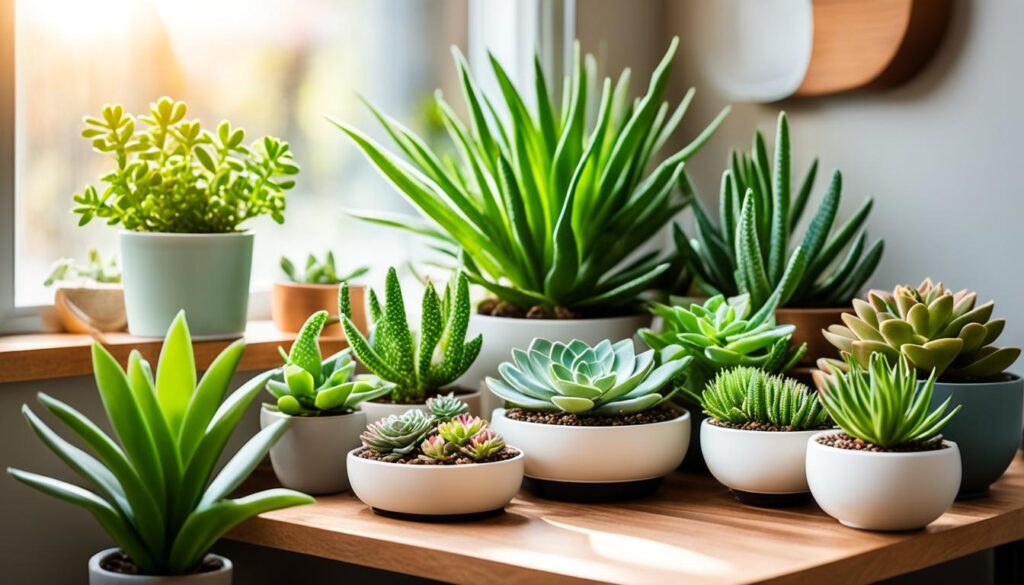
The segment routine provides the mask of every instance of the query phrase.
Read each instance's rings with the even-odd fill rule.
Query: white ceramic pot
[[[501,511],[512,499],[520,489],[524,471],[524,456],[522,452],[514,458],[498,462],[458,465],[414,465],[382,462],[358,457],[355,449],[348,454],[348,473],[353,492],[362,501],[376,511],[386,514],[416,517],[444,517],[488,514]]]
[[[719,482],[733,490],[742,502],[746,494],[780,495],[805,493],[809,491],[805,467],[808,440],[821,430],[782,432],[757,431],[733,429],[712,424],[710,419],[705,419],[701,425],[700,442],[703,457],[710,472]]]
[[[397,404],[368,401],[360,404],[360,409],[366,413],[366,424],[371,424],[393,414],[400,415],[410,410],[428,411],[425,403],[417,404]],[[478,389],[471,392],[461,393],[457,391],[455,396],[468,405],[470,414],[481,416],[484,411],[481,406],[481,398],[483,393]]]
[[[854,451],[827,446],[817,442],[817,438],[834,430],[813,435],[807,443],[806,471],[809,487],[815,500],[824,511],[845,525],[853,528],[888,531],[911,530],[922,528],[938,518],[953,504],[960,486],[961,476],[960,452],[955,443],[944,440],[945,448],[929,451],[899,453]]]
[[[116,548],[109,548],[93,555],[89,561],[89,585],[230,585],[232,581],[233,565],[229,559],[215,554],[208,554],[207,559],[212,557],[220,561],[222,567],[218,570],[186,575],[164,576],[129,575],[108,571],[101,566],[101,561],[110,556],[120,551]]]
[[[526,477],[548,481],[579,483],[605,483],[634,482],[660,478],[672,472],[679,466],[686,454],[691,424],[689,412],[684,412],[674,419],[657,423],[637,425],[584,427],[542,424],[513,420],[505,416],[505,408],[494,410],[490,425],[510,443],[518,446],[527,454],[525,472]]]
[[[367,416],[359,411],[344,415],[311,417],[291,416],[264,408],[260,412],[261,429],[280,419],[291,419],[290,426],[270,450],[270,459],[277,478],[283,486],[313,495],[324,495],[342,492],[349,489],[346,467],[346,453],[361,444],[360,435],[367,427]]]

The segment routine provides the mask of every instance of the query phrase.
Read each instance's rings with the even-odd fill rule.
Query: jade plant
[[[464,412],[469,407],[451,396],[436,399],[427,407],[434,406],[429,414],[419,410],[410,410],[400,415],[394,414],[369,425],[361,437],[364,446],[385,461],[393,462],[406,458],[437,462],[457,462],[460,458],[473,462],[482,462],[502,453],[506,448],[503,438],[496,431],[489,429],[487,420]],[[435,409],[444,412],[440,418]],[[458,408],[453,402],[460,402],[462,406]],[[446,415],[456,411],[460,412],[451,416]]]
[[[322,261],[317,259],[313,254],[308,254],[304,267],[300,272],[289,258],[282,256],[280,260],[280,265],[282,270],[291,282],[303,284],[338,284],[358,278],[367,274],[370,270],[368,266],[360,266],[346,273],[338,273],[334,256],[332,251],[328,250]]]
[[[288,420],[277,421],[254,435],[219,471],[216,465],[231,434],[271,374],[259,375],[228,396],[229,385],[245,346],[241,339],[225,348],[198,381],[190,337],[184,314],[180,312],[169,328],[155,373],[137,350],[130,353],[126,372],[106,349],[95,343],[91,351],[97,388],[113,434],[93,422],[71,406],[45,394],[39,394],[39,402],[87,446],[85,451],[59,435],[26,405],[21,411],[38,437],[86,483],[85,487],[9,467],[8,473],[26,485],[89,510],[142,575],[176,575],[196,571],[208,551],[222,535],[246,519],[267,511],[313,502],[311,497],[288,489],[272,489],[237,498],[229,498],[287,428]]]
[[[267,381],[266,388],[276,399],[276,404],[267,407],[291,416],[313,416],[352,413],[360,403],[389,394],[394,388],[394,384],[384,382],[375,376],[365,375],[353,376],[356,366],[348,348],[322,361],[319,343],[319,336],[329,317],[326,311],[319,311],[309,317],[300,331],[287,354],[279,348],[285,362],[283,367],[272,371],[273,377]]]
[[[848,357],[846,371],[837,371],[834,376],[827,377],[824,387],[819,390],[820,400],[831,417],[846,434],[883,448],[931,442],[940,438],[941,430],[960,409],[960,404],[946,414],[952,397],[948,397],[941,405],[929,411],[938,371],[933,370],[924,383],[919,384],[915,367],[902,357],[897,356],[891,359],[879,352],[869,356],[868,367],[866,372],[855,357]]]
[[[879,353],[893,360],[901,357],[909,362],[923,379],[933,371],[941,378],[954,380],[994,378],[1014,364],[1022,349],[1015,347],[997,347],[993,344],[1003,331],[1005,323],[1002,319],[991,319],[995,303],[989,302],[976,307],[977,294],[964,290],[954,293],[945,289],[941,283],[935,284],[927,278],[917,287],[898,285],[892,293],[874,290],[869,293],[867,302],[856,298],[853,303],[856,315],[843,314],[844,325],[834,325],[823,331],[824,336],[844,354],[866,364],[871,354]],[[821,365],[825,368],[841,367],[843,363],[825,359]]]
[[[678,357],[679,346],[670,346],[662,350],[662,365],[656,365],[655,350],[649,350],[637,355],[631,338],[613,344],[606,339],[593,346],[577,339],[567,344],[536,338],[526,350],[512,349],[513,362],[503,362],[499,367],[500,379],[487,377],[486,382],[491,392],[512,406],[528,410],[606,416],[629,415],[645,411],[666,402],[674,393],[669,382],[687,368],[693,358],[688,356]],[[667,387],[671,391],[662,394]]]
[[[673,346],[681,347],[685,354],[694,357],[694,362],[679,381],[693,394],[701,392],[716,373],[723,369],[738,366],[758,367],[768,373],[786,372],[797,363],[806,351],[806,344],[791,348],[791,340],[795,325],[776,325],[774,318],[775,296],[751,315],[752,308],[749,296],[744,294],[726,299],[721,294],[710,298],[702,305],[694,303],[688,307],[652,303],[652,312],[663,320],[660,333],[646,327],[638,332],[641,338],[652,349],[661,350]]]
[[[341,322],[347,338],[359,362],[383,380],[395,384],[390,396],[395,403],[422,403],[426,397],[435,395],[462,375],[475,360],[482,346],[482,337],[478,335],[467,343],[466,338],[470,312],[469,285],[466,275],[460,272],[446,286],[443,297],[439,297],[432,284],[428,283],[422,299],[422,317],[418,334],[414,334],[408,323],[401,289],[395,268],[390,268],[386,277],[384,305],[380,303],[374,291],[369,290],[370,334],[368,338],[362,334],[351,320],[351,305],[347,283],[342,284],[339,295]]]
[[[787,271],[796,283],[777,299],[780,307],[845,307],[861,290],[876,268],[883,253],[884,243],[880,239],[868,246],[865,224],[873,203],[870,197],[838,228],[835,223],[841,199],[842,177],[838,169],[834,172],[823,198],[802,236],[797,238],[796,232],[807,206],[817,173],[817,159],[812,163],[794,193],[791,172],[790,134],[786,114],[781,112],[778,119],[774,163],[770,163],[768,150],[761,132],[755,132],[751,153],[731,153],[729,167],[722,176],[719,203],[719,223],[713,221],[708,211],[694,198],[696,238],[689,240],[676,225],[674,238],[678,253],[690,259],[690,266],[710,293],[728,295],[749,294],[754,310],[760,308],[787,277]]]
[[[356,216],[427,236],[465,268],[470,279],[510,305],[547,316],[582,313],[621,312],[670,267],[656,252],[632,260],[628,257],[689,203],[677,187],[685,164],[710,138],[728,112],[723,111],[691,143],[671,152],[661,153],[683,118],[693,96],[692,88],[674,109],[663,99],[678,39],[674,39],[639,100],[630,96],[630,71],[625,71],[615,83],[605,78],[596,92],[591,89],[597,75],[583,63],[578,47],[561,106],[553,105],[539,60],[535,61],[535,84],[526,95],[514,86],[507,72],[492,55],[489,60],[503,99],[493,103],[479,88],[464,58],[455,50],[455,58],[470,123],[464,123],[438,93],[436,99],[459,160],[438,154],[421,138],[371,105],[372,112],[409,161],[387,150],[351,125],[331,119],[426,219],[363,211]]]
[[[51,286],[59,282],[98,284],[117,284],[121,283],[122,278],[116,257],[111,257],[107,259],[103,259],[95,248],[89,248],[88,253],[88,259],[83,265],[70,258],[62,258],[55,262],[51,268],[51,272],[45,281],[43,286]]]
[[[285,192],[295,186],[294,176],[299,172],[288,143],[268,135],[248,145],[244,144],[245,131],[223,120],[214,131],[205,130],[198,120],[186,119],[186,103],[163,97],[150,105],[149,113],[133,117],[120,105],[104,105],[100,117],[86,117],[82,136],[91,141],[95,151],[110,156],[117,166],[99,179],[106,187],[88,186],[74,197],[80,226],[96,218],[132,231],[187,233],[226,233],[238,231],[240,225],[251,219],[267,215],[279,224],[284,222]]]
[[[700,395],[695,395],[706,414],[722,422],[734,425],[745,425],[753,423],[786,427],[794,431],[822,428],[828,424],[828,414],[818,401],[816,394],[805,385],[781,375],[771,375],[757,368],[740,366],[719,372]]]

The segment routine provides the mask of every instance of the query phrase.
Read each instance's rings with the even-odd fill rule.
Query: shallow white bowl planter
[[[362,501],[379,514],[417,520],[464,520],[500,513],[516,494],[522,484],[524,469],[524,456],[522,450],[516,457],[502,461],[456,465],[415,465],[383,462],[359,457],[355,454],[361,447],[348,452],[348,473],[353,492]]]
[[[425,403],[413,404],[397,404],[386,402],[365,401],[360,404],[360,408],[366,415],[366,425],[371,424],[390,415],[400,415],[410,410],[417,410],[429,412]],[[481,403],[482,395],[481,390],[463,390],[455,389],[455,397],[469,405],[469,413],[478,416],[482,416],[483,411]],[[452,390],[446,389],[440,393],[445,394]]]
[[[823,510],[846,526],[861,529],[888,531],[911,530],[922,528],[940,517],[953,504],[960,486],[961,476],[960,454],[955,442],[943,441],[945,447],[937,450],[916,452],[866,452],[842,449],[819,444],[817,438],[833,431],[828,431],[812,436],[807,445],[806,471],[809,486],[814,498]]]
[[[712,424],[710,419],[705,419],[701,425],[700,442],[704,460],[714,478],[730,489],[741,502],[753,505],[771,507],[800,504],[807,501],[809,490],[805,467],[808,440],[822,431],[820,429],[801,431],[760,431],[735,429]]]
[[[558,499],[602,501],[646,496],[656,490],[662,478],[675,470],[685,457],[691,430],[690,412],[682,411],[676,418],[658,423],[617,426],[566,426],[518,421],[506,417],[504,408],[495,409],[490,425],[511,444],[516,445],[526,453],[525,473],[528,486],[540,496]]]
[[[207,559],[213,558],[221,562],[221,567],[216,570],[186,575],[164,576],[129,575],[106,570],[101,566],[101,562],[108,557],[120,551],[116,548],[109,548],[94,554],[89,561],[89,585],[231,585],[232,581],[233,565],[229,559],[212,553],[207,555]]]
[[[281,419],[291,419],[290,426],[270,450],[270,459],[277,478],[284,487],[297,490],[312,495],[324,495],[342,492],[349,489],[346,461],[347,452],[361,444],[360,435],[367,427],[367,416],[359,411],[343,415],[306,417],[302,416],[291,416],[264,408],[260,412],[261,429]]]

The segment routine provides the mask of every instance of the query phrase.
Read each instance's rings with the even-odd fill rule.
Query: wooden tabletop
[[[102,343],[123,365],[132,349],[137,349],[155,366],[163,340],[158,338],[139,338],[124,332],[102,333],[96,338],[86,334],[55,333],[0,336],[0,383],[92,375],[91,346],[94,341]],[[245,334],[246,346],[238,371],[262,370],[280,365],[281,359],[277,351],[278,346],[289,347],[296,334],[280,331],[271,321],[251,321]],[[198,369],[203,370],[233,339],[213,341],[196,341],[193,345]],[[343,348],[345,343],[342,337],[322,337],[321,345],[325,353],[333,353]]]
[[[993,486],[989,496],[959,503],[925,530],[901,533],[866,532],[843,527],[812,504],[785,510],[757,509],[740,504],[710,476],[680,472],[672,474],[654,497],[624,504],[577,504],[542,500],[522,491],[500,517],[467,523],[437,524],[404,521],[377,516],[350,494],[320,497],[316,504],[266,513],[233,530],[230,539],[460,584],[488,583],[500,577],[501,582],[522,584],[559,583],[689,584],[806,583],[854,584],[873,582],[1024,538],[1024,461],[1019,454],[1007,474]],[[251,480],[251,487],[274,482],[267,471]]]

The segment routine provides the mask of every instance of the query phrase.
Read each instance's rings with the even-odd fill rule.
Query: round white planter
[[[134,335],[144,337],[163,337],[178,310],[185,311],[193,340],[241,337],[245,331],[254,235],[251,231],[220,234],[188,234],[121,231],[120,236],[125,302],[129,331]]]
[[[757,431],[733,429],[712,424],[710,419],[705,419],[701,425],[700,442],[704,460],[709,470],[718,481],[732,490],[740,501],[757,505],[785,505],[789,503],[797,503],[804,498],[787,496],[803,494],[809,491],[805,467],[808,440],[821,430],[782,432]],[[759,496],[785,496],[776,498]]]
[[[368,401],[360,404],[360,410],[366,414],[366,425],[371,424],[392,414],[400,415],[409,410],[417,410],[428,412],[426,403],[414,404],[397,404]],[[483,411],[481,403],[482,392],[478,389],[471,392],[460,393],[456,390],[456,397],[466,403],[469,407],[469,413],[478,416],[482,416]]]
[[[344,415],[311,417],[291,416],[261,407],[260,417],[261,429],[280,419],[291,419],[290,426],[270,450],[270,459],[277,478],[283,486],[313,495],[326,495],[345,491],[349,489],[348,477],[346,469],[346,453],[361,444],[360,435],[367,427],[367,416],[359,411]]]
[[[215,554],[208,554],[207,558],[213,557],[221,562],[221,568],[217,570],[186,575],[162,576],[129,575],[108,571],[102,568],[101,561],[120,550],[116,548],[109,548],[94,554],[89,561],[89,585],[231,585],[232,581],[233,565],[229,559]]]
[[[417,519],[449,519],[453,517],[482,516],[500,512],[512,499],[520,489],[524,471],[524,456],[522,452],[514,458],[498,462],[458,465],[413,465],[384,462],[361,458],[355,455],[358,448],[348,453],[348,473],[353,492],[358,498],[377,512],[382,514]]]
[[[656,488],[661,478],[675,470],[685,457],[691,428],[690,413],[685,411],[673,420],[640,425],[589,427],[552,425],[519,421],[506,418],[504,408],[494,410],[490,425],[510,443],[518,445],[526,454],[525,476],[535,481],[530,483],[540,494],[562,499],[618,499],[648,494]],[[587,490],[584,484],[643,484],[635,490],[621,485],[622,491],[602,488]],[[579,484],[575,486],[561,486],[557,484]],[[573,487],[580,490],[563,489]]]
[[[865,452],[835,448],[818,443],[816,438],[834,430],[811,436],[807,444],[806,470],[809,487],[815,500],[824,511],[847,526],[860,529],[890,531],[921,529],[938,518],[953,504],[960,486],[961,476],[960,453],[955,443],[944,440],[945,448],[931,451],[896,453]]]

